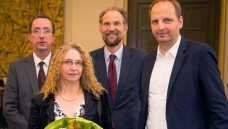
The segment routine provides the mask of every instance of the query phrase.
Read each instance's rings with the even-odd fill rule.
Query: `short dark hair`
[[[54,35],[55,31],[55,27],[53,22],[52,22],[51,18],[44,14],[39,14],[35,16],[30,23],[30,34],[32,31],[32,25],[35,19],[40,18],[44,18],[50,20],[52,27],[52,32]]]
[[[148,12],[150,18],[151,16],[151,11],[153,6],[157,3],[163,1],[168,1],[172,3],[174,5],[177,17],[177,18],[181,18],[179,17],[182,16],[181,6],[180,5],[178,1],[176,0],[154,0],[151,4],[149,10],[149,14]]]
[[[126,24],[128,24],[128,15],[126,11],[124,9],[116,7],[111,7],[109,8],[108,8],[105,10],[101,12],[99,19],[99,23],[102,24],[103,20],[103,17],[105,14],[106,13],[109,11],[113,10],[117,11],[122,15],[124,19],[123,23]]]

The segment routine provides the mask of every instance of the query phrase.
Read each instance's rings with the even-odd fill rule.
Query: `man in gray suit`
[[[39,92],[38,81],[38,72],[40,69],[39,63],[42,61],[44,62],[43,68],[45,74],[47,74],[49,63],[51,56],[51,47],[55,39],[54,33],[55,31],[54,25],[49,17],[45,15],[36,15],[30,24],[30,29],[29,40],[33,48],[33,53],[27,57],[19,60],[15,62],[11,63],[8,71],[8,75],[7,79],[6,86],[3,97],[3,113],[5,117],[8,124],[8,129],[26,129],[27,127],[29,117],[30,105],[31,98]]]

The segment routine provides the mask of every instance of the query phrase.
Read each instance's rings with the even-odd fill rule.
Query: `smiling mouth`
[[[111,35],[115,35],[116,36],[118,34],[114,33],[110,33],[106,34],[107,36]]]
[[[160,37],[163,37],[167,34],[165,33],[158,33],[159,38]]]
[[[111,39],[118,37],[117,36],[117,34],[107,34],[107,37]]]

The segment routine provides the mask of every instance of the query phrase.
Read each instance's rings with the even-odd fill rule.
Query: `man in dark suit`
[[[100,14],[100,30],[103,39],[105,43],[105,46],[101,48],[91,52],[92,57],[94,62],[95,73],[98,80],[106,89],[109,93],[108,100],[109,105],[112,112],[112,127],[116,129],[133,129],[137,128],[140,110],[140,84],[142,64],[142,60],[146,54],[146,53],[137,49],[129,48],[123,45],[123,38],[127,31],[128,27],[127,14],[125,10],[118,8],[112,7],[105,10]],[[115,78],[110,78],[111,70],[110,66],[111,62],[110,55],[114,55],[114,68]]]
[[[186,39],[180,35],[180,30],[183,25],[183,18],[181,15],[181,8],[179,3],[175,0],[156,0],[151,4],[149,12],[152,32],[159,44],[158,49],[147,56],[143,62],[141,95],[142,101],[142,108],[140,116],[139,129],[228,129],[228,105],[227,100],[217,66],[217,59],[213,50],[211,47],[203,43]]]
[[[29,38],[30,42],[33,47],[33,53],[27,57],[12,63],[10,65],[8,72],[6,87],[4,92],[3,101],[3,112],[9,127],[7,129],[26,129],[27,127],[29,117],[30,105],[31,98],[39,92],[38,81],[38,72],[40,68],[39,62],[43,61],[44,63],[43,68],[46,75],[47,73],[49,63],[51,56],[51,47],[55,39],[54,33],[55,29],[54,30],[54,25],[49,17],[45,15],[37,15],[31,22],[30,28],[31,34],[30,32]]]

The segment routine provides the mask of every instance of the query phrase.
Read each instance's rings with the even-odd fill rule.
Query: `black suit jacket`
[[[44,94],[40,94],[32,98],[31,103],[31,107],[28,125],[28,129],[43,129],[50,123],[54,121],[55,121],[54,112],[54,103],[55,99],[53,94],[50,94],[46,100],[45,101],[43,100]],[[92,95],[87,92],[84,92],[85,100],[85,114],[84,119],[86,119],[94,122],[101,126],[102,128],[106,129],[110,129],[111,127],[111,119],[110,112],[107,102],[107,97],[106,93],[100,95],[100,99],[99,100]]]
[[[199,43],[195,41],[188,40],[182,37],[172,71],[168,88],[166,107],[166,117],[167,125],[168,129],[228,129],[228,105],[226,96],[224,90],[223,84],[220,78],[219,71],[217,67],[217,60],[214,52],[212,48],[205,44]],[[146,122],[148,113],[148,95],[150,79],[152,71],[156,58],[157,50],[148,55],[145,59],[143,64],[142,81],[142,108],[141,112],[140,119],[139,129],[145,129]]]
[[[146,53],[137,49],[129,48],[125,46],[124,45],[123,50],[123,51],[121,67],[119,81],[116,94],[115,103],[112,103],[111,97],[109,93],[108,97],[108,101],[112,112],[112,120],[114,123],[114,127],[117,129],[133,129],[137,128],[140,110],[141,110],[140,103],[141,105],[140,98],[140,84],[142,65],[142,61],[146,54]],[[104,55],[104,48],[105,47],[101,48],[91,52],[91,55],[93,59],[96,76],[98,80],[105,88],[110,93],[109,86],[107,77],[107,73]]]

